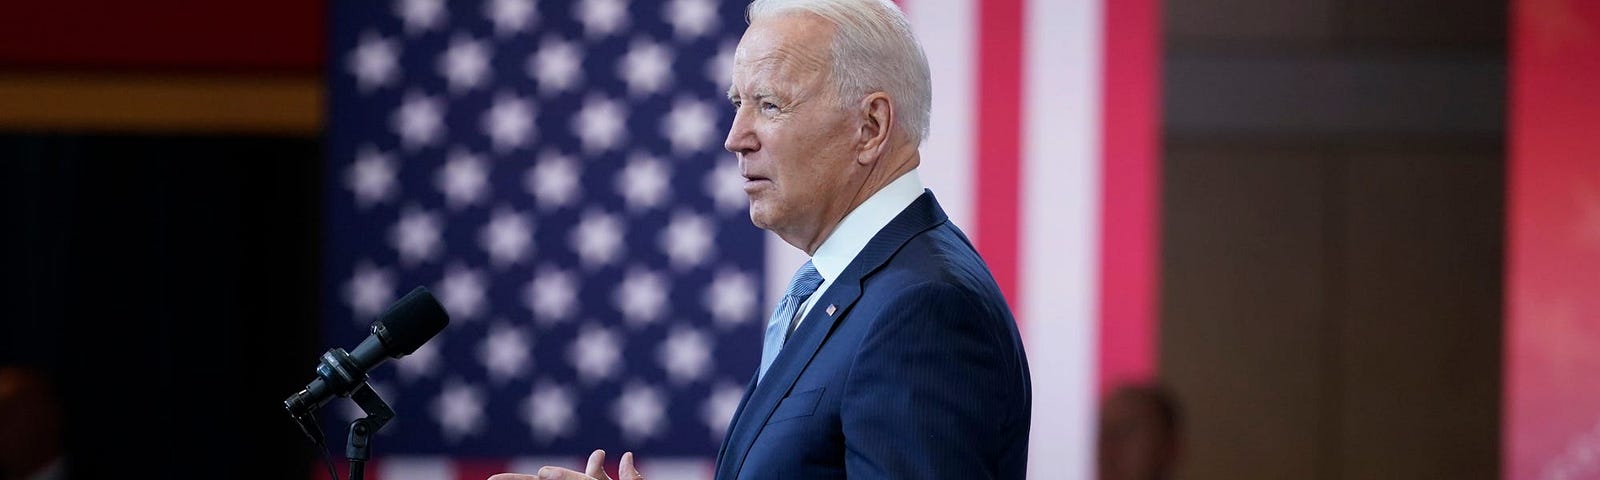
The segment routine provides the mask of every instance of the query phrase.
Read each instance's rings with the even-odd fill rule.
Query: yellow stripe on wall
[[[0,129],[38,131],[81,131],[147,133],[243,133],[321,135],[325,112],[323,78],[319,75],[265,77],[191,74],[20,73],[0,72]]]

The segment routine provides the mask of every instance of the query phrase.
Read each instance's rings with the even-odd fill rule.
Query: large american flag
[[[421,350],[373,373],[373,385],[399,414],[376,439],[370,478],[477,478],[507,470],[530,472],[551,463],[579,469],[589,450],[635,451],[651,479],[708,478],[721,435],[759,359],[761,324],[804,254],[750,225],[736,164],[720,145],[733,113],[724,100],[734,46],[745,27],[743,0],[397,0],[333,2],[329,84],[325,336],[328,346],[353,346],[382,307],[416,284],[430,287],[452,315],[452,325]],[[1088,478],[1096,385],[1148,374],[1152,368],[1155,0],[903,0],[930,58],[935,87],[932,132],[923,148],[922,176],[985,256],[1011,302],[1028,343],[1036,390],[1032,456],[1038,478]],[[354,407],[342,400],[324,419],[337,457]]]

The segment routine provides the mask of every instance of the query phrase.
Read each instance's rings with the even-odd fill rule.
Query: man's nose
[[[724,147],[727,151],[738,154],[750,153],[759,149],[759,143],[751,126],[749,117],[742,113],[742,108],[736,113],[727,136],[724,142]]]

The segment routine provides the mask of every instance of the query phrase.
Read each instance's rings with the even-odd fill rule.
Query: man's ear
[[[857,163],[864,165],[868,165],[882,157],[887,150],[895,120],[892,100],[885,92],[873,92],[862,100],[860,112],[863,122],[858,135]]]

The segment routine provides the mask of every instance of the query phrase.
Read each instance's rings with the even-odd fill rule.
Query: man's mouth
[[[745,180],[744,187],[747,191],[747,192],[760,187],[765,184],[770,183],[770,179],[764,176],[756,175],[744,175]]]

